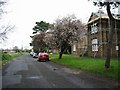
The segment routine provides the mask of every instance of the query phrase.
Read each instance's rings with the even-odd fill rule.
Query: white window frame
[[[74,43],[73,48],[74,53],[76,50],[76,45]]]
[[[95,24],[91,25],[91,34],[96,33],[98,32],[97,23],[93,23]]]
[[[92,43],[92,51],[98,51],[98,39],[93,39],[91,43]]]

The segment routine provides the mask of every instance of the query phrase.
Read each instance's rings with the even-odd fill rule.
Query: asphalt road
[[[8,63],[3,67],[2,74],[2,88],[115,88],[117,87],[117,83],[113,81],[101,78],[102,77],[93,76],[95,75],[85,73],[81,71],[76,70],[72,70],[64,66],[59,65],[52,62],[53,61],[43,62],[38,62],[37,59],[32,58],[29,54],[27,54],[16,58],[12,61]]]

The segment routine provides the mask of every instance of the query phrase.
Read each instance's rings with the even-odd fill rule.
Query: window
[[[91,34],[96,33],[98,32],[97,25],[97,23],[93,23],[95,24],[91,25]]]
[[[92,51],[98,51],[98,39],[93,39],[92,42]]]
[[[73,51],[76,51],[76,45],[74,43],[73,47]]]

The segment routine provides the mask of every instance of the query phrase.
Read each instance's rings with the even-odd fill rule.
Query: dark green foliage
[[[36,22],[36,26],[34,26],[33,30],[36,31],[32,33],[37,33],[39,31],[46,32],[44,31],[48,30],[49,25],[50,24],[43,21],[39,21],[41,22]]]

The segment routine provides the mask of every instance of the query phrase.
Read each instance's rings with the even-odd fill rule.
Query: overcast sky
[[[92,12],[94,12],[98,10],[99,9],[95,7],[92,2],[88,2],[88,0],[9,0],[8,5],[6,8],[6,10],[9,12],[4,17],[5,22],[6,22],[12,25],[15,25],[14,32],[12,32],[9,34],[8,35],[8,40],[0,45],[0,47],[5,48],[11,48],[15,46],[18,46],[20,49],[23,45],[24,48],[29,48],[29,44],[31,41],[30,35],[32,35],[32,29],[35,25],[35,22],[38,21],[45,21],[51,23],[53,23],[58,17],[62,17],[67,15],[70,14],[75,14],[76,17],[86,23],[88,19]]]

